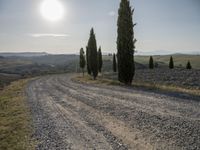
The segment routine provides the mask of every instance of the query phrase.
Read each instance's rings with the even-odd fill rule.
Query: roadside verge
[[[25,150],[29,149],[30,150],[34,149],[34,144],[32,140],[31,139],[31,132],[32,134],[31,125],[31,119],[28,106],[26,100],[26,98],[24,90],[29,80],[30,79],[25,79],[27,80],[20,80],[12,83],[1,91],[0,92],[0,149],[6,149]]]
[[[187,94],[200,97],[200,90],[196,89],[189,89],[176,86],[170,85],[163,85],[154,83],[154,84],[147,83],[143,82],[133,81],[132,85],[128,87],[136,88],[140,88],[148,90],[155,90],[163,92],[177,92],[183,94]],[[108,79],[109,78],[100,77],[96,80],[92,80],[94,79],[88,75],[85,75],[84,77],[80,75],[78,75],[72,79],[73,81],[82,83],[91,84],[96,84],[113,85],[123,86],[125,85],[116,80]]]

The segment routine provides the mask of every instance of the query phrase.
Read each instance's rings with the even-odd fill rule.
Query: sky
[[[43,0],[0,0],[0,52],[46,52],[55,54],[70,53],[78,53],[81,47],[85,48],[88,40],[91,27],[94,27],[95,33],[96,33],[97,45],[102,47],[102,51],[112,53],[116,52],[117,24],[118,11],[120,0],[59,0],[64,10],[64,17],[58,21],[49,21],[43,17],[40,10]],[[138,25],[134,28],[135,34],[135,38],[137,39],[136,48],[138,54],[157,54],[180,53],[200,53],[200,0],[130,0],[132,8],[135,9],[133,20]]]

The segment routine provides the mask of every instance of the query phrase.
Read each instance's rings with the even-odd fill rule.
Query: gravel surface
[[[28,99],[32,114],[35,131],[33,137],[39,141],[36,149],[41,150],[91,150],[108,150],[145,149],[149,150],[153,149],[188,150],[196,150],[200,149],[200,101],[193,101],[193,98],[188,99],[176,98],[171,96],[140,90],[117,86],[92,85],[88,84],[83,84],[71,81],[72,75],[57,75],[51,76],[42,77],[30,83],[27,88]]]

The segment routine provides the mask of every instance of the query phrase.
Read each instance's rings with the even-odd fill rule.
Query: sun
[[[59,0],[44,0],[41,4],[40,10],[42,15],[46,20],[53,21],[53,22],[58,21],[62,19],[64,15],[64,10],[63,6]]]

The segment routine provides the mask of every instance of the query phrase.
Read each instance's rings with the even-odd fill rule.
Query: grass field
[[[30,138],[31,132],[31,122],[29,116],[29,111],[25,100],[24,89],[26,84],[28,80],[21,80],[13,83],[7,87],[2,91],[0,91],[0,142],[0,149],[3,150],[29,150],[33,149],[32,143]]]
[[[179,54],[176,54],[172,55],[174,59],[175,66],[178,67],[185,67],[187,63],[187,61],[190,61],[192,65],[193,68],[196,69],[200,69],[200,55],[191,55]],[[157,62],[160,67],[164,66],[168,66],[170,58],[171,55],[155,55],[154,57],[153,55],[154,61],[155,62]],[[144,56],[136,55],[135,58],[135,62],[139,63],[140,64],[146,65],[147,66],[149,62],[149,57],[151,56]],[[104,61],[108,61],[112,62],[113,56],[104,56]]]
[[[192,67],[196,69],[200,69],[200,55],[183,55],[179,54],[181,55],[176,54],[178,55],[173,55],[175,66],[180,67],[185,67],[187,63],[187,61],[190,61],[192,65]],[[157,55],[155,56],[153,56],[155,62],[156,62],[161,65],[168,65],[169,63],[170,56],[169,55],[165,55],[161,56]],[[148,64],[149,62],[149,56],[135,56],[135,61],[142,64]]]
[[[17,58],[13,59],[15,58],[10,59],[12,58],[2,58],[4,59],[0,59],[0,68],[2,69],[3,68],[14,67],[28,65],[33,63],[30,61],[24,60]]]

